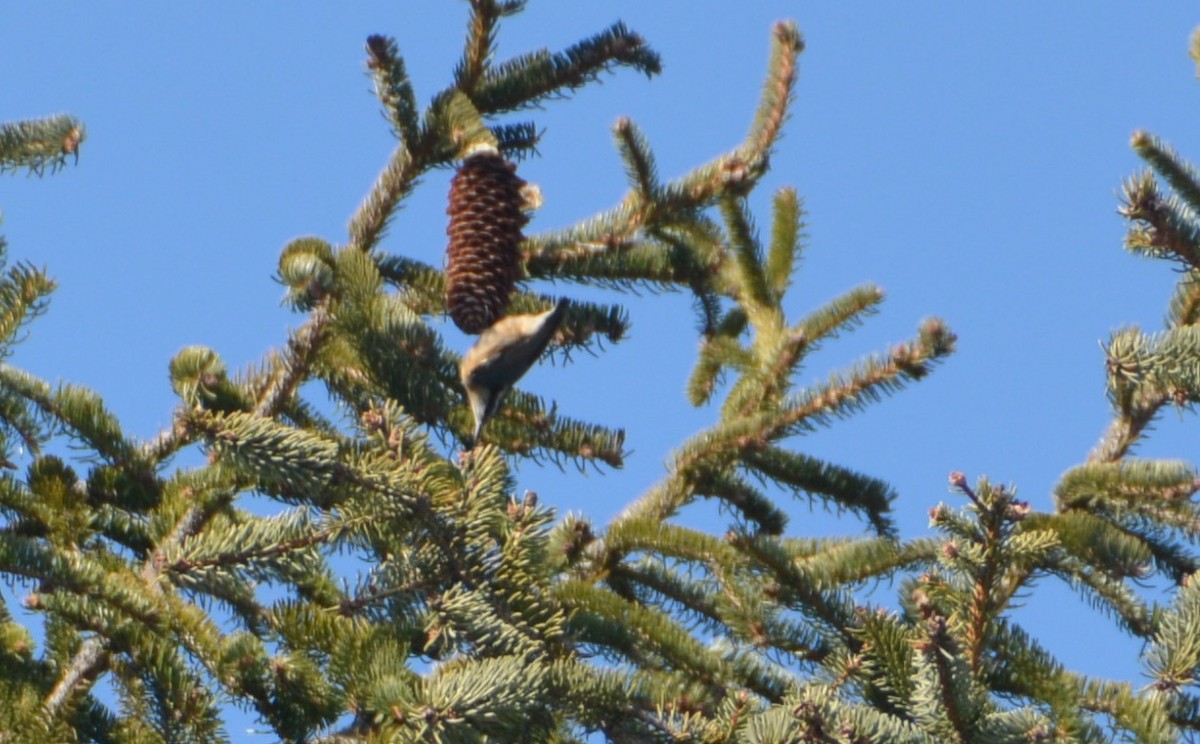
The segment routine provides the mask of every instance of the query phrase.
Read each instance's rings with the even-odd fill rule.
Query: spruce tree
[[[1194,467],[1132,458],[1131,449],[1162,410],[1200,398],[1200,338],[1193,334],[1200,260],[1200,179],[1154,136],[1135,134],[1134,146],[1151,170],[1128,181],[1122,211],[1131,222],[1129,249],[1183,266],[1164,331],[1119,330],[1106,344],[1113,422],[1100,445],[1058,483],[1054,512],[1034,512],[1010,487],[951,473],[956,503],[932,509],[933,537],[902,539],[889,516],[896,494],[884,479],[804,453],[803,439],[924,377],[953,350],[955,337],[939,319],[922,322],[914,336],[805,388],[795,378],[823,343],[863,322],[884,300],[879,288],[864,284],[796,319],[782,309],[804,242],[804,208],[795,190],[777,191],[762,234],[749,207],[790,110],[802,40],[794,24],[774,26],[766,80],[744,141],[670,181],[659,176],[651,146],[632,121],[620,119],[613,133],[630,185],[619,204],[564,230],[522,232],[537,195],[517,175],[541,137],[537,120],[511,120],[623,67],[654,76],[660,60],[642,38],[619,23],[561,51],[538,50],[496,62],[495,34],[525,3],[471,0],[463,53],[448,85],[421,108],[394,40],[367,38],[367,66],[397,144],[342,237],[295,239],[281,254],[278,274],[301,321],[280,348],[234,374],[210,348],[187,347],[169,364],[179,404],[170,429],[145,442],[126,433],[95,392],[0,366],[0,571],[42,621],[41,643],[0,603],[0,741],[199,742],[234,740],[222,721],[229,704],[250,709],[279,741],[507,741],[883,742],[1176,741],[1195,736],[1200,720],[1193,680],[1200,658]],[[623,432],[570,417],[571,400],[549,402],[520,387],[509,392],[478,437],[458,369],[463,356],[430,322],[448,313],[468,333],[569,300],[548,355],[559,359],[619,343],[635,320],[622,306],[572,298],[572,286],[685,292],[694,297],[701,345],[686,389],[691,404],[711,410],[713,422],[670,453],[664,475],[607,524],[555,513],[553,495],[518,494],[512,467],[529,458],[619,469],[625,456]],[[1145,644],[1150,687],[1088,678],[1067,670],[1019,624],[1013,600],[1052,579],[1072,585]],[[455,168],[448,270],[407,257],[385,232],[405,199],[434,168]],[[0,129],[0,169],[52,172],[78,155],[83,125],[59,117]],[[0,279],[0,341],[8,354],[26,320],[44,309],[52,284],[44,272],[19,263]],[[871,534],[813,539],[788,526],[783,499],[810,499],[857,517]],[[732,517],[721,535],[685,526],[678,517],[699,500],[717,501]],[[1175,587],[1169,603],[1153,604],[1137,588],[1152,573]],[[866,590],[881,578],[900,578],[898,601],[882,604]],[[275,505],[265,516],[239,502],[253,493]],[[64,440],[84,456],[62,457]],[[347,574],[348,556],[367,568]]]

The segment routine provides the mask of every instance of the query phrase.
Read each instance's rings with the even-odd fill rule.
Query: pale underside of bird
[[[472,443],[477,444],[486,423],[499,409],[506,394],[542,355],[564,319],[569,302],[565,298],[559,300],[555,307],[542,313],[514,315],[502,318],[482,333],[479,339],[468,351],[461,362],[460,373],[475,420]]]

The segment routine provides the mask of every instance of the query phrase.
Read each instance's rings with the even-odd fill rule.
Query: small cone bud
[[[447,311],[461,331],[472,334],[481,333],[503,316],[519,272],[519,245],[523,237],[521,230],[528,220],[523,210],[525,182],[515,174],[515,165],[506,161],[493,149],[488,148],[467,156],[452,180],[447,211],[449,215],[447,261]]]

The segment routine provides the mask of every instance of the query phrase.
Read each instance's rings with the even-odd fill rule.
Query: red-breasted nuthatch
[[[499,408],[505,394],[532,366],[542,354],[565,317],[568,301],[564,298],[552,309],[543,313],[508,316],[498,321],[482,333],[475,345],[468,350],[461,363],[460,373],[475,420],[473,444],[478,443],[484,425]]]

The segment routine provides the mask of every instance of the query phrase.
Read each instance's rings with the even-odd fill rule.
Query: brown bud
[[[1028,502],[1015,499],[1006,506],[1005,515],[1010,521],[1020,521],[1030,514],[1032,508]]]
[[[370,431],[375,431],[381,429],[384,423],[384,417],[381,411],[375,408],[371,408],[364,411],[360,416],[360,422],[364,428]]]
[[[61,143],[62,152],[65,154],[73,154],[77,155],[79,146],[83,138],[83,131],[78,127],[73,127],[64,137]]]

